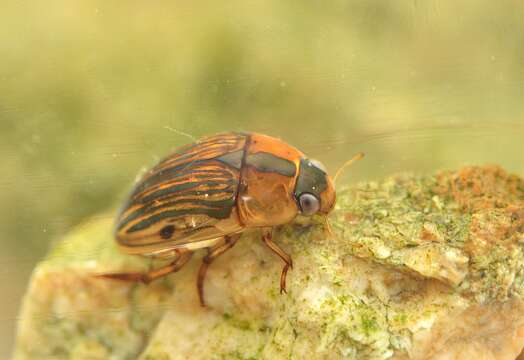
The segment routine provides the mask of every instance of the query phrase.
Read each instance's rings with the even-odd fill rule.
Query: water
[[[459,4],[435,2],[336,1],[331,4],[275,1],[219,3],[213,2],[133,2],[113,4],[102,1],[69,2],[60,0],[39,3],[7,0],[0,14],[0,161],[3,170],[0,185],[0,321],[0,358],[5,358],[11,349],[19,302],[34,263],[45,254],[50,242],[84,219],[120,203],[138,172],[190,138],[227,130],[256,131],[283,138],[312,157],[322,160],[333,173],[343,162],[361,150],[367,157],[344,174],[341,184],[381,177],[399,171],[428,172],[470,164],[495,163],[523,176],[524,164],[521,160],[524,112],[521,92],[524,82],[524,26],[521,21],[524,9],[485,1],[466,1]]]

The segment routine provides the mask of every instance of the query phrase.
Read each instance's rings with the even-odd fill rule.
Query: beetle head
[[[309,216],[316,214],[320,214],[327,215],[333,208],[335,204],[336,195],[333,183],[326,171],[325,167],[318,161],[305,158],[302,158],[300,162],[299,171],[294,191],[294,195],[302,215]]]

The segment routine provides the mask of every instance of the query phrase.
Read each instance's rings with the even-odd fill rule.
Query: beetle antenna
[[[329,221],[328,217],[326,215],[325,220],[325,229],[329,236],[331,237],[333,236],[333,232],[330,224]]]
[[[194,142],[198,142],[198,139],[192,135],[190,134],[177,129],[173,128],[169,126],[164,126],[164,129],[168,130],[177,134],[185,137],[188,138]]]
[[[337,170],[333,179],[333,183],[335,183],[335,185],[338,178],[341,174],[344,169],[348,167],[355,162],[363,158],[364,157],[364,153],[363,152],[359,152],[350,159],[347,161]]]

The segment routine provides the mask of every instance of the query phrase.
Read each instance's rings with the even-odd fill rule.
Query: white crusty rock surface
[[[287,359],[516,359],[524,345],[524,181],[496,167],[471,167],[431,176],[395,176],[380,182],[364,183],[340,192],[336,210],[330,219],[334,235],[328,235],[321,226],[290,225],[276,230],[275,240],[292,255],[295,267],[288,275],[288,295],[279,295],[278,281],[282,263],[262,243],[256,230],[248,231],[233,249],[217,260],[209,270],[205,286],[208,308],[200,308],[196,294],[195,283],[199,260],[198,255],[180,272],[146,286],[93,278],[95,273],[145,269],[158,265],[137,257],[120,254],[113,243],[111,218],[102,216],[79,227],[54,246],[48,257],[36,267],[22,308],[14,359]]]

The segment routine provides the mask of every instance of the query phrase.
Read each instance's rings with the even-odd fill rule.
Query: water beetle
[[[299,214],[310,216],[317,214],[327,215],[334,207],[336,196],[333,182],[322,164],[317,161],[308,159],[302,152],[278,139],[257,133],[221,133],[182,147],[163,160],[143,175],[134,188],[118,216],[115,234],[117,242],[125,252],[145,256],[160,256],[174,259],[169,265],[144,273],[125,273],[103,274],[102,277],[147,283],[153,280],[179,270],[186,264],[195,250],[204,248],[208,251],[199,269],[197,286],[200,303],[204,305],[203,283],[208,266],[219,256],[234,246],[241,233],[248,228],[261,228],[263,242],[284,261],[280,282],[281,293],[286,291],[286,274],[292,263],[291,257],[272,240],[273,227],[291,222]]]

